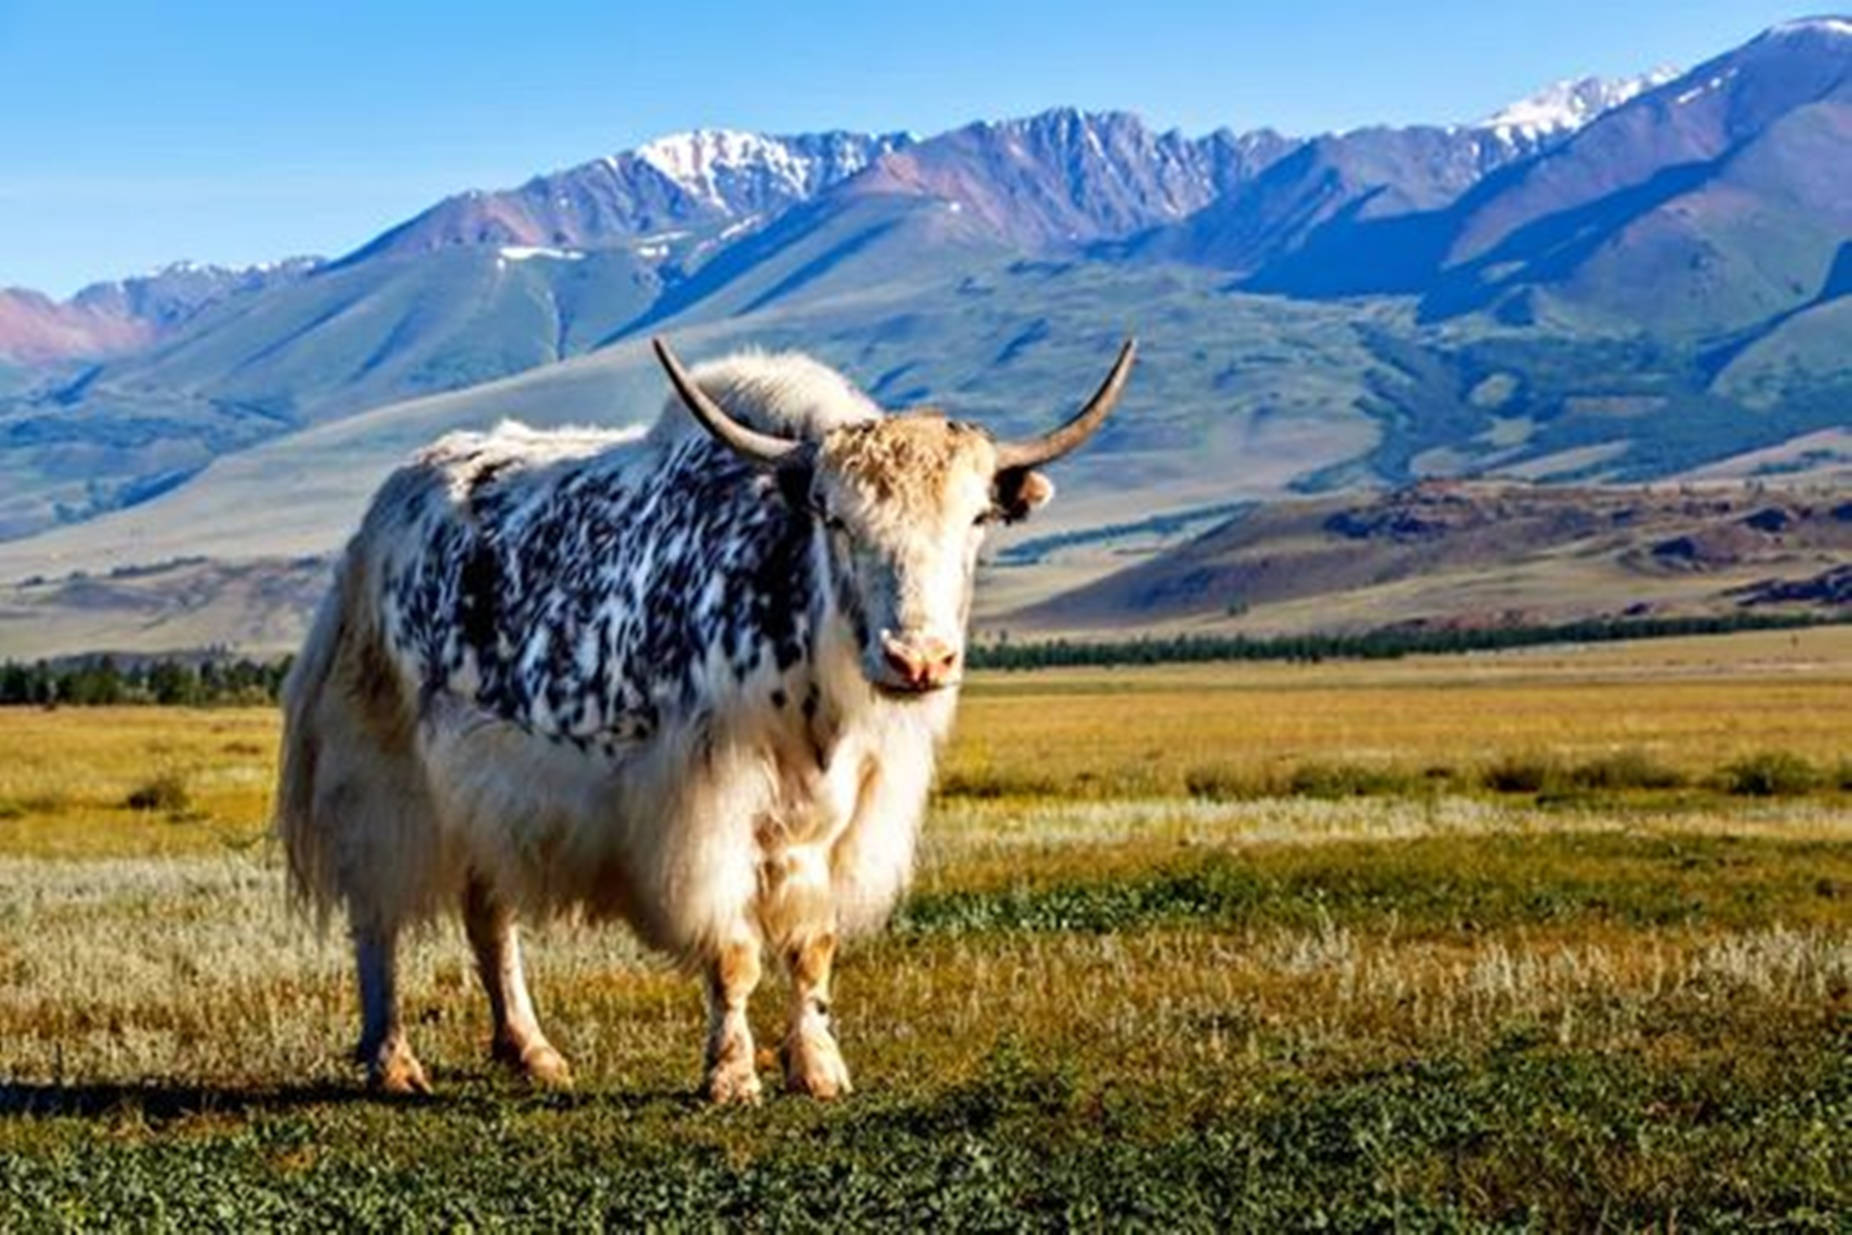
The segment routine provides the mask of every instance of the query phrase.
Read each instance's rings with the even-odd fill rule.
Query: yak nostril
[[[922,688],[941,685],[951,676],[958,659],[957,649],[942,639],[929,637],[913,640],[896,638],[890,635],[882,639],[882,652],[885,663],[901,680],[911,686]]]
[[[942,678],[948,674],[954,666],[957,658],[956,650],[941,640],[931,640],[923,645],[920,651],[921,660],[928,673],[936,679]]]

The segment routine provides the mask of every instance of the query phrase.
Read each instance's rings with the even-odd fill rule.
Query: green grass
[[[1852,896],[1852,852],[1845,845],[1737,838],[1571,832],[1559,834],[1419,838],[1391,843],[1285,847],[1233,854],[1217,851],[1151,860],[1148,846],[1090,850],[1048,862],[993,886],[937,888],[918,893],[903,910],[894,928],[901,934],[1044,931],[1109,932],[1189,925],[1248,930],[1267,924],[1312,928],[1324,921],[1376,930],[1446,936],[1525,927],[1756,927],[1843,919]]]
[[[1188,1230],[1501,1226],[1585,1229],[1779,1222],[1800,1229],[1835,1230],[1847,1202],[1841,1130],[1852,1123],[1845,1026],[1816,1022],[1755,1032],[1747,1051],[1710,1041],[1675,1067],[1646,1056],[1566,1049],[1519,1030],[1485,1050],[1310,1078],[1284,1067],[1246,1078],[1236,1092],[1211,1074],[1156,1088],[1088,1076],[1076,1061],[1001,1040],[971,1080],[933,1094],[887,1093],[829,1111],[785,1104],[742,1115],[701,1113],[677,1096],[526,1099],[484,1087],[432,1106],[395,1110],[286,1091],[212,1120],[184,1114],[186,1103],[130,1099],[104,1117],[46,1119],[57,1155],[0,1159],[0,1206],[46,1223],[238,1229],[260,1224],[391,1227],[735,1225],[774,1230],[848,1226],[1047,1228],[1129,1223]],[[1749,1028],[1720,1020],[1709,1033]]]

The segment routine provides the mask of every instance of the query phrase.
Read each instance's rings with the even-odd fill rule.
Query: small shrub
[[[1269,795],[1270,786],[1265,778],[1256,774],[1221,765],[1206,765],[1190,768],[1185,774],[1185,788],[1190,797],[1213,802],[1254,800]]]
[[[1289,789],[1297,796],[1330,799],[1349,797],[1387,796],[1411,792],[1415,787],[1414,779],[1395,769],[1348,763],[1325,763],[1314,762],[1301,765],[1294,769],[1289,781]]]
[[[174,814],[186,811],[192,803],[190,793],[184,774],[170,770],[158,774],[130,791],[125,800],[125,805],[132,809],[162,811]]]
[[[1671,789],[1683,786],[1687,778],[1679,770],[1660,763],[1643,751],[1629,750],[1598,757],[1576,765],[1569,773],[1569,782],[1577,788],[1591,790],[1640,790]]]
[[[1556,760],[1548,756],[1534,755],[1506,755],[1486,767],[1481,774],[1481,782],[1487,790],[1497,793],[1543,793],[1559,788],[1563,779],[1562,769]]]
[[[1838,790],[1852,792],[1852,758],[1840,761],[1835,771],[1834,782]]]
[[[1749,756],[1727,765],[1723,770],[1723,784],[1728,792],[1736,795],[1761,797],[1801,795],[1821,787],[1824,781],[1821,771],[1803,757],[1786,751],[1768,751]]]
[[[21,803],[8,799],[0,799],[0,821],[14,820],[23,817],[26,812]]]

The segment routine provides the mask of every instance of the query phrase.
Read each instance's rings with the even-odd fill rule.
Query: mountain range
[[[1458,476],[1621,482],[1726,470],[1816,472],[1848,461],[1835,430],[1852,418],[1852,18],[1821,17],[1783,24],[1690,70],[1561,82],[1471,125],[1383,126],[1302,138],[1270,131],[1156,132],[1131,113],[1060,110],[932,134],[684,132],[497,191],[453,195],[347,254],[235,272],[183,263],[56,301],[29,291],[0,291],[0,540],[0,577],[121,566],[202,552],[231,558],[329,547],[352,521],[364,489],[423,434],[517,414],[545,423],[647,419],[661,395],[639,340],[667,329],[695,356],[740,343],[805,347],[844,367],[888,403],[940,400],[1010,429],[1043,420],[1088,383],[1121,332],[1140,332],[1147,355],[1123,413],[1069,473],[1058,531],[1244,499]]]

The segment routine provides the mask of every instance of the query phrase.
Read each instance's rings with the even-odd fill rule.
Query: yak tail
[[[283,727],[273,828],[286,853],[291,896],[299,904],[312,907],[323,921],[340,894],[333,858],[338,841],[318,806],[319,769],[326,750],[330,693],[342,691],[337,672],[340,662],[351,653],[350,641],[369,637],[372,623],[366,620],[362,554],[351,544],[338,562],[332,587],[323,599],[301,651],[288,672],[282,688]]]

